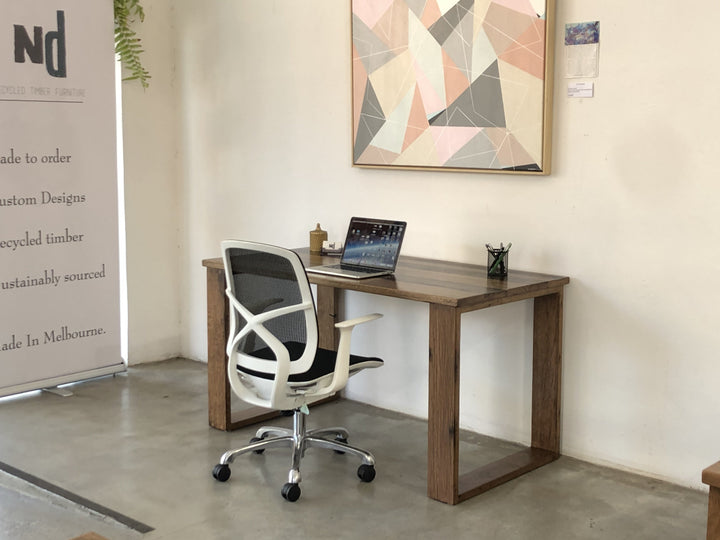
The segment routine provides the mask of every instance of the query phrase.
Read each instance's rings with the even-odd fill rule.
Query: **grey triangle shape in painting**
[[[481,132],[470,140],[451,157],[444,165],[448,167],[469,168],[494,169],[498,169],[497,155],[497,151],[493,143],[489,140],[485,134]]]
[[[385,123],[385,117],[374,90],[370,81],[368,79],[361,110],[354,148],[354,161],[357,161],[375,136]]]
[[[405,0],[405,2],[408,7],[418,19],[421,19],[428,0]]]
[[[451,8],[432,25],[428,29],[429,33],[434,37],[439,44],[443,45],[447,39],[465,16],[469,12],[473,9],[474,0],[461,0]]]
[[[467,13],[458,24],[455,31],[450,34],[444,43],[443,48],[450,58],[465,75],[468,80],[471,78],[472,66],[472,55],[473,41],[474,17],[472,13]]]
[[[440,114],[430,120],[430,125],[439,126],[486,127],[506,127],[502,89],[499,78],[498,62],[494,61],[485,72],[474,81],[468,89],[464,92]]]
[[[395,58],[395,54],[387,48],[387,45],[374,34],[370,28],[361,20],[357,16],[353,16],[353,26],[352,31],[353,43],[358,52],[359,57],[365,68],[368,74],[372,73],[380,67]]]

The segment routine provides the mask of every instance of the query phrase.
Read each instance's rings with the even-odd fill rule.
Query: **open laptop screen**
[[[400,250],[407,222],[358,218],[354,217],[351,221],[347,235],[342,260],[343,264],[357,265],[389,270],[394,270]]]

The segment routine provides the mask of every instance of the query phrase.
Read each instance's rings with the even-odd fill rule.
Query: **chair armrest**
[[[339,322],[334,325],[340,332],[340,337],[337,350],[335,370],[332,380],[328,385],[320,391],[328,394],[336,392],[345,387],[349,376],[349,363],[351,334],[355,326],[381,318],[382,314],[375,313]]]
[[[384,315],[377,313],[373,313],[375,314],[371,314],[355,318],[339,322],[335,324],[335,327],[339,329],[347,328],[351,328],[355,326],[381,318]]]

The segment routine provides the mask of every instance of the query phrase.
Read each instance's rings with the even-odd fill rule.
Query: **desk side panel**
[[[223,269],[207,267],[207,333],[208,355],[208,406],[209,424],[213,427],[224,430],[230,429],[231,416],[230,405],[230,388],[226,373],[226,356],[225,351],[228,321],[228,304],[225,295],[225,278]]]
[[[324,285],[317,285],[317,316],[319,335],[319,346],[322,348],[336,351],[339,341],[339,332],[334,325],[339,321],[339,300],[340,290],[336,288]]]
[[[428,409],[428,497],[450,504],[458,504],[459,435],[459,423],[460,313],[455,308],[430,304],[429,345],[429,386]]]
[[[535,298],[534,303],[533,348],[532,413],[532,447],[542,449],[560,455],[561,372],[562,329],[563,321],[563,292],[561,288],[559,292]]]
[[[710,487],[708,502],[708,515],[706,540],[720,540],[720,488],[714,487]]]

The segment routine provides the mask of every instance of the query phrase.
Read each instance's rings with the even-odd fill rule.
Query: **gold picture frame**
[[[353,166],[364,167],[545,175],[550,174],[553,76],[554,22],[555,0],[351,0],[352,30]]]

